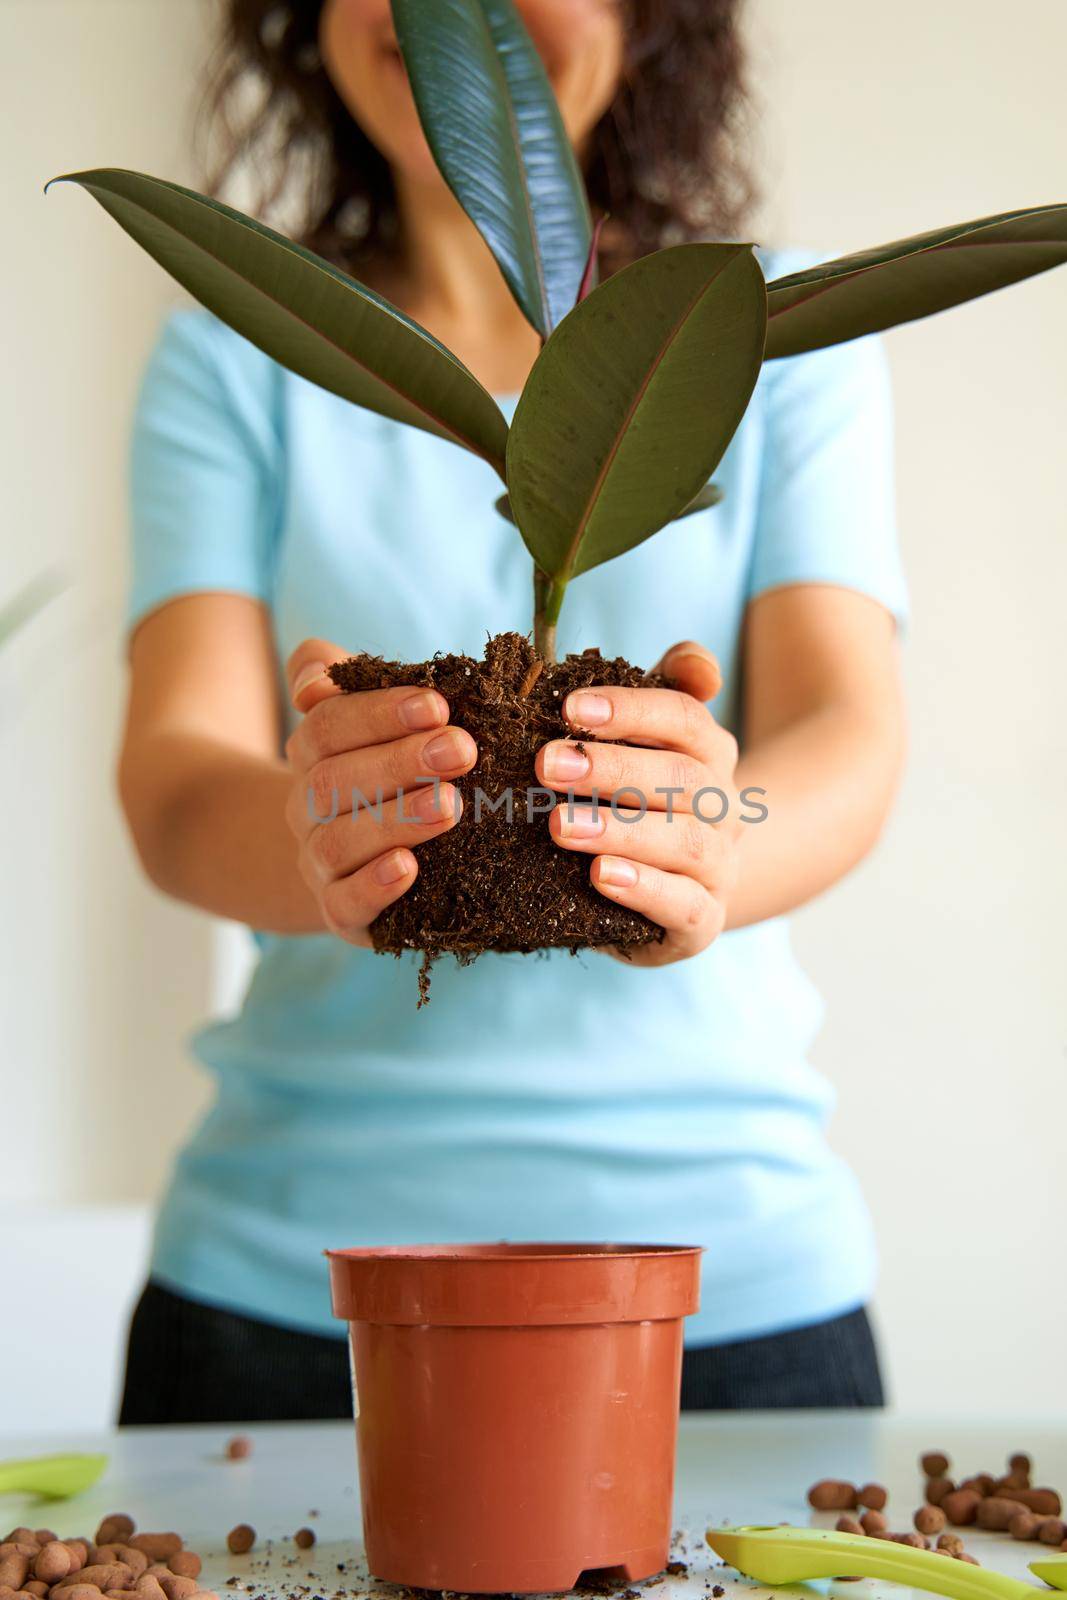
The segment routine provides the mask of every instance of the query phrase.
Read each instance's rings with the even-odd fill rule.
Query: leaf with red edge
[[[597,219],[594,225],[588,254],[577,296],[576,304],[582,302],[597,284],[598,276],[598,247],[600,235],[609,214],[605,213]]]
[[[1009,212],[947,227],[840,258],[771,282],[768,286],[767,359],[791,356],[877,332],[947,309],[1067,262],[1067,205],[1060,204]]]
[[[459,444],[489,462],[502,474],[508,424],[490,394],[445,346],[392,304],[317,255],[227,205],[170,182],[125,169],[98,169],[69,174],[52,182],[74,182],[87,190],[130,236],[215,315],[294,373],[356,404]]]
[[[687,509],[716,467],[747,407],[762,363],[766,320],[766,284],[749,244],[694,243],[666,249],[641,258],[607,280],[569,313],[539,354],[518,404],[509,435],[507,462],[508,496],[515,520],[539,570],[554,582],[553,608],[569,579],[636,546]]]

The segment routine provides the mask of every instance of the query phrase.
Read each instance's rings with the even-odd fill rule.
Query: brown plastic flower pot
[[[590,1568],[632,1582],[659,1572],[668,1562],[684,1317],[698,1308],[700,1248],[650,1245],[491,1244],[328,1251],[334,1315],[349,1322],[366,1556],[374,1577],[412,1587],[482,1593],[566,1591]]]

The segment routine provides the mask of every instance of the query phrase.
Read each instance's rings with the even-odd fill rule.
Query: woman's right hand
[[[326,668],[351,654],[320,639],[308,639],[293,652],[286,667],[291,703],[304,716],[285,747],[294,776],[286,807],[286,819],[297,840],[299,872],[317,900],[326,928],[348,942],[369,948],[369,927],[378,914],[411,886],[418,870],[414,849],[454,827],[463,803],[451,780],[471,771],[478,757],[477,745],[467,732],[448,723],[449,706],[436,690],[409,686],[344,695],[326,675]]]

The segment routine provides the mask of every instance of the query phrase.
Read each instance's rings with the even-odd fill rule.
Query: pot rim
[[[327,1250],[334,1317],[347,1322],[410,1326],[471,1327],[535,1327],[676,1320],[698,1310],[702,1246],[661,1244],[499,1242],[492,1243],[390,1246]]]
[[[528,1260],[609,1259],[619,1257],[647,1257],[701,1255],[705,1247],[694,1245],[645,1243],[581,1242],[498,1241],[494,1242],[328,1248],[322,1252],[329,1260],[378,1261],[409,1260],[422,1262],[459,1260],[471,1263]]]

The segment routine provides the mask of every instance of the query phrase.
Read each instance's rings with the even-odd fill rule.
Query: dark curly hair
[[[748,105],[739,22],[740,0],[620,0],[625,14],[626,66],[617,96],[591,135],[585,173],[593,213],[611,213],[602,248],[602,266],[607,272],[666,244],[710,237],[737,238],[755,193],[744,155]],[[317,46],[321,0],[221,0],[223,29],[200,132],[221,133],[220,153],[208,177],[212,193],[220,193],[238,168],[258,176],[261,186],[252,206],[265,218],[298,197],[296,213],[286,210],[287,230],[313,250],[349,270],[392,253],[397,241],[395,202],[390,167],[347,110],[322,65]]]

